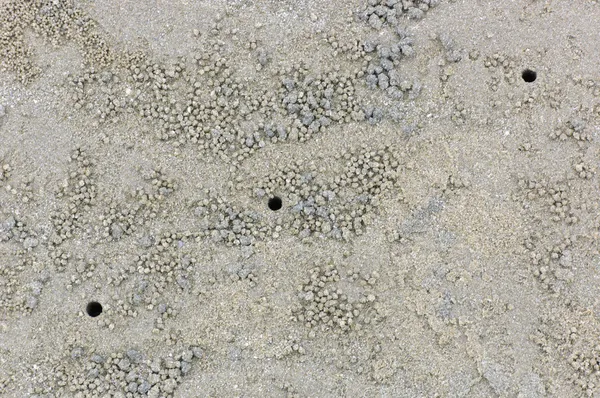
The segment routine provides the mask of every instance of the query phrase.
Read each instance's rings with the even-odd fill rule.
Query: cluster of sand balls
[[[573,118],[555,130],[550,134],[550,138],[554,140],[567,141],[565,140],[572,139],[581,142],[588,142],[592,141],[592,136],[587,130],[587,122],[582,119],[578,118]]]
[[[56,44],[68,39],[78,41],[84,49],[96,52],[90,55],[90,69],[81,76],[73,79],[75,110],[84,107],[97,114],[100,120],[114,119],[123,112],[136,113],[156,126],[158,138],[173,140],[176,146],[189,142],[224,159],[241,161],[270,142],[293,140],[303,141],[332,124],[366,119],[364,110],[355,93],[355,84],[366,72],[361,70],[340,73],[337,67],[320,75],[310,76],[302,64],[274,72],[282,77],[282,86],[276,91],[250,87],[243,83],[231,66],[223,43],[215,39],[207,39],[202,50],[190,62],[183,58],[170,65],[161,65],[149,61],[142,53],[125,53],[113,58],[103,40],[95,30],[95,23],[82,12],[64,0],[39,6],[28,19],[19,14],[19,20],[25,20],[23,30],[29,22],[34,25],[34,30]],[[388,70],[378,70],[397,62],[397,55],[412,53],[409,37],[401,37],[400,42],[390,46],[379,45],[380,63],[371,72],[376,74],[378,84],[382,87],[387,85],[393,95],[400,96],[408,92],[411,97],[417,96],[421,84],[400,79]],[[435,5],[435,1],[388,1],[369,6],[381,14],[380,7],[388,8],[387,14],[411,15]],[[112,71],[95,72],[94,66],[102,65],[111,60],[117,61]],[[259,124],[250,127],[245,121],[258,116]]]
[[[20,275],[24,270],[27,264],[25,263],[14,263],[10,266],[6,266],[0,267],[0,287],[2,288],[0,291],[0,306],[10,312],[18,311],[23,304],[22,300],[19,300],[20,279]]]
[[[228,275],[229,279],[233,282],[247,281],[250,287],[255,287],[258,280],[258,272],[254,266],[241,263],[233,266],[228,269]]]
[[[4,69],[8,69],[16,73],[19,78],[22,82],[28,82],[34,79],[39,73],[40,69],[32,64],[31,57],[31,52],[25,42],[25,31],[30,25],[34,15],[34,9],[30,5],[23,2],[4,2],[0,8],[0,66]]]
[[[575,161],[573,165],[573,168],[579,178],[586,180],[590,180],[594,175],[595,174],[593,169],[591,165],[590,165],[586,162],[580,159],[576,161]]]
[[[3,214],[0,220],[0,243],[11,241],[23,244],[23,249],[34,248],[38,244],[24,244],[25,240],[29,238],[35,238],[35,234],[26,224],[22,219],[16,217],[12,214]]]
[[[49,275],[44,273],[33,280],[24,277],[30,270],[39,267],[39,263],[31,256],[21,256],[14,259],[7,265],[0,268],[0,305],[7,313],[15,313],[30,314],[38,305],[38,299],[45,285],[50,279]]]
[[[53,265],[56,272],[64,272],[69,264],[70,263],[71,255],[69,252],[59,247],[57,249],[56,247],[49,251],[49,256],[51,260],[51,264]]]
[[[556,222],[564,221],[567,224],[576,224],[579,220],[571,204],[569,187],[567,183],[551,182],[546,179],[527,179],[521,175],[518,182],[519,187],[524,191],[524,199],[530,200],[543,199],[551,215],[551,219]]]
[[[460,62],[463,58],[463,51],[457,47],[457,45],[450,35],[446,32],[445,32],[438,35],[438,39],[443,47],[445,54],[445,58],[447,62],[451,63],[455,63]],[[475,52],[471,52],[470,57],[475,60],[479,55]]]
[[[115,268],[105,275],[107,285],[120,286],[128,280],[127,293],[123,296],[116,294],[112,297],[115,303],[114,307],[107,310],[107,314],[113,314],[125,317],[136,317],[141,306],[150,311],[157,309],[159,316],[155,330],[157,332],[164,329],[163,321],[168,317],[175,317],[176,311],[165,304],[164,294],[171,286],[175,286],[181,291],[189,290],[191,285],[189,274],[197,264],[195,257],[181,251],[183,247],[190,244],[190,240],[183,234],[165,233],[142,252],[136,255],[133,262],[128,266]]]
[[[571,250],[576,238],[572,236],[563,237],[557,244],[542,246],[542,237],[539,233],[534,232],[525,240],[524,245],[527,252],[533,268],[533,273],[543,287],[554,292],[558,292],[564,284],[570,282],[573,278],[573,263],[571,255]]]
[[[48,243],[48,254],[58,272],[63,272],[66,268],[71,257],[70,253],[60,246],[64,243],[73,238],[82,225],[84,216],[96,202],[97,192],[96,181],[93,172],[93,165],[85,151],[81,148],[76,148],[68,160],[72,163],[67,179],[55,194],[58,199],[64,199],[62,206],[49,214],[52,228]]]
[[[170,318],[174,318],[178,315],[178,311],[171,307],[167,304],[161,301],[156,307],[159,316],[155,318],[154,327],[152,331],[155,334],[165,330],[165,321]],[[181,336],[179,331],[174,331],[170,332],[166,332],[162,337],[167,345],[174,345],[178,340],[179,342]]]
[[[305,355],[306,351],[302,344],[301,339],[288,336],[288,338],[284,339],[278,346],[273,355],[273,357],[279,360],[288,357],[295,355]]]
[[[435,7],[439,2],[439,0],[368,0],[367,6],[359,14],[359,18],[367,22],[373,29],[380,30],[385,24],[395,26],[399,23],[400,18],[406,17],[410,19],[422,19],[427,11],[431,8]]]
[[[101,72],[97,72],[92,68],[81,75],[72,77],[69,81],[72,93],[71,98],[75,110],[79,110],[83,109],[96,116],[101,121],[111,120],[118,121],[117,117],[129,109],[126,93],[122,92],[119,75],[107,70]],[[93,95],[96,101],[87,101],[85,100]]]
[[[447,196],[453,195],[460,190],[464,189],[468,189],[471,185],[470,181],[466,177],[458,175],[452,174],[449,176],[445,186],[442,187],[442,192]]]
[[[8,180],[11,174],[12,170],[12,168],[10,164],[8,163],[4,163],[0,168],[0,183],[2,183]]]
[[[328,32],[323,33],[323,41],[331,45],[333,52],[332,56],[337,57],[344,54],[347,61],[356,61],[364,57],[366,54],[363,47],[363,42],[360,40],[343,40],[338,37],[338,33],[334,28]]]
[[[565,375],[566,387],[578,396],[594,397],[600,392],[600,346],[598,342],[600,326],[594,312],[575,303],[569,303],[553,304],[553,310],[540,318],[539,325],[530,336],[530,340],[540,347],[541,351],[545,354],[547,363],[552,363],[552,366],[547,366],[546,362],[539,366],[539,371],[548,387],[547,392],[554,395],[560,395],[555,386],[551,381],[556,378],[557,370],[561,369]]]
[[[189,244],[189,238],[191,234],[186,235],[179,233],[166,233],[160,238],[150,247],[145,250],[143,254],[138,255],[135,263],[135,267],[137,272],[144,275],[153,274],[163,274],[168,282],[174,282],[176,274],[187,271],[189,267],[196,263],[196,259],[187,257],[181,255],[181,248],[185,246],[186,242]]]
[[[30,175],[21,180],[21,182],[10,183],[5,185],[4,188],[13,195],[17,202],[24,204],[32,203],[34,200],[34,188],[33,183],[35,179],[32,175]]]
[[[122,237],[132,235],[138,228],[144,225],[147,221],[156,217],[159,207],[158,202],[154,201],[154,196],[145,192],[142,188],[134,193],[140,201],[132,204],[127,203],[125,204],[119,203],[113,200],[105,207],[106,212],[98,217],[102,224],[102,236],[105,238],[110,238],[118,242]]]
[[[75,42],[82,52],[87,63],[105,67],[112,62],[112,56],[107,43],[102,34],[98,30],[95,22],[71,1],[67,0],[56,0],[54,1],[34,1],[30,2],[12,1],[4,2],[0,8],[0,66],[15,72],[20,80],[24,83],[28,83],[34,80],[42,70],[32,62],[33,55],[25,40],[25,32],[30,29],[36,34],[56,46],[68,40]]]
[[[30,393],[32,397],[64,396],[68,395],[82,398],[107,396],[124,398],[129,397],[172,397],[175,390],[185,377],[192,369],[194,362],[203,357],[203,350],[194,346],[182,350],[175,355],[163,357],[148,358],[141,352],[135,349],[130,349],[123,352],[115,352],[108,355],[101,355],[97,353],[86,353],[82,347],[76,347],[72,349],[69,357],[54,365],[52,377],[42,385],[34,388]]]
[[[313,135],[323,130],[331,124],[364,120],[362,107],[355,93],[355,86],[359,75],[359,71],[348,73],[333,71],[323,75],[311,76],[301,64],[294,68],[280,71],[282,75],[282,85],[278,92],[278,96],[287,113],[292,119],[290,134],[293,140],[303,142],[307,140]]]
[[[157,168],[150,173],[146,178],[151,184],[151,189],[147,189],[143,187],[134,189],[129,195],[129,202],[121,203],[111,199],[103,208],[106,210],[99,218],[102,223],[102,237],[107,238],[111,238],[116,241],[120,240],[124,236],[128,236],[132,234],[149,221],[156,218],[162,204],[178,187],[177,182],[172,178],[167,176],[162,170]]]
[[[378,205],[380,196],[392,190],[396,182],[401,163],[397,150],[392,147],[376,150],[362,148],[344,153],[339,160],[345,164],[341,173],[329,178],[323,176],[313,167],[307,167],[296,162],[272,174],[261,183],[256,191],[257,197],[283,197],[289,207],[283,218],[283,226],[294,235],[304,238],[315,235],[347,240],[353,235],[361,235],[370,222],[373,212]]]
[[[115,297],[116,304],[115,307],[117,313],[123,316],[137,317],[137,307],[143,306],[150,311],[156,309],[161,317],[175,315],[172,309],[166,307],[163,295],[167,288],[168,278],[166,274],[155,273],[155,274],[144,275],[133,283],[130,290],[125,298]],[[174,280],[179,281],[186,274],[181,274],[181,276],[176,276]],[[113,277],[113,284],[120,284],[119,280]],[[130,275],[122,275],[123,280],[129,279]]]
[[[330,263],[323,267],[316,267],[311,270],[308,278],[299,288],[298,294],[300,302],[292,308],[293,319],[304,324],[309,328],[321,327],[323,331],[347,332],[351,330],[358,330],[372,321],[370,310],[377,297],[361,288],[356,298],[352,299],[339,287],[341,277],[336,266]],[[375,285],[377,278],[368,276],[363,279],[365,285]],[[350,282],[358,280],[359,273],[350,272],[347,278]]]
[[[345,166],[342,175],[334,177],[334,188],[341,187],[339,188],[348,187],[360,194],[364,194],[374,197],[379,195],[388,190],[391,190],[396,182],[402,159],[401,154],[395,146],[386,146],[380,149],[372,149],[364,147],[349,151],[343,155]]]
[[[17,253],[22,254],[30,252],[38,246],[40,242],[37,231],[31,228],[25,220],[25,218],[15,215],[21,213],[17,211],[13,213],[9,212],[5,213],[0,213],[0,243],[7,242],[12,242],[18,244]]]
[[[58,45],[64,40],[71,40],[77,44],[82,51],[85,58],[88,63],[100,66],[107,66],[112,60],[112,56],[107,43],[103,36],[97,29],[96,22],[81,9],[77,7],[74,3],[68,0],[56,0],[52,1],[36,1],[33,8],[34,15],[30,25],[36,33],[48,40],[54,45]]]
[[[92,279],[96,275],[95,271],[99,263],[93,258],[86,258],[81,255],[77,255],[74,262],[74,272],[70,275],[69,280],[69,284],[65,287],[69,290],[76,286],[80,285],[85,282]]]
[[[490,56],[486,56],[483,60],[483,63],[486,68],[492,71],[501,71],[505,82],[512,84],[516,83],[515,70],[516,65],[514,60],[507,56],[497,53],[495,53]],[[497,91],[501,82],[502,78],[497,76],[492,76],[491,82],[489,84],[491,91]]]
[[[413,55],[414,51],[412,46],[413,40],[403,28],[399,27],[396,30],[395,40],[390,43],[377,43],[373,41],[368,41],[363,44],[365,53],[372,54],[367,58],[368,63],[364,71],[367,86],[372,89],[378,88],[384,91],[393,98],[404,99],[402,98],[415,99],[420,93],[421,89],[421,85],[418,80],[408,79],[402,76],[397,67],[402,59]]]
[[[248,246],[252,244],[257,240],[263,240],[271,235],[272,228],[264,221],[259,213],[251,210],[241,210],[216,193],[210,190],[205,190],[205,198],[192,204],[193,213],[199,222],[199,229],[194,233],[198,241],[208,238],[215,242],[221,242],[229,246]]]
[[[591,326],[584,327],[572,327],[567,334],[571,344],[569,351],[568,362],[574,373],[569,379],[573,385],[588,397],[592,397],[598,394],[600,387],[600,346],[593,337],[599,337],[596,335],[597,329],[594,330]],[[598,326],[595,321],[593,326]],[[587,334],[587,337],[581,337]]]
[[[96,201],[97,191],[96,182],[93,173],[93,165],[84,149],[78,148],[73,151],[69,161],[74,165],[69,172],[68,180],[62,185],[56,195],[58,199],[65,198],[66,202],[63,208],[53,212],[50,216],[54,229],[53,235],[50,240],[51,245],[58,246],[64,241],[73,237],[75,230],[80,227],[83,215],[87,211],[89,211]]]
[[[201,54],[194,57],[191,63],[184,59],[169,65],[154,64],[144,57],[129,56],[124,64],[129,66],[113,73],[89,71],[80,76],[71,78],[73,89],[72,99],[76,109],[86,108],[101,120],[115,119],[122,113],[135,113],[152,125],[159,139],[172,141],[175,146],[190,145],[221,159],[236,162],[242,161],[268,144],[292,140],[303,142],[333,124],[365,120],[364,110],[356,94],[356,84],[364,73],[358,69],[353,72],[339,72],[337,67],[318,75],[311,75],[302,63],[275,71],[275,76],[281,79],[281,85],[275,90],[251,87],[236,76],[221,45],[211,42]],[[255,119],[258,123],[247,123]]]

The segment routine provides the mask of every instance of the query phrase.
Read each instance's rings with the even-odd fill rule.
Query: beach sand
[[[0,0],[0,397],[600,397],[600,256],[599,250],[600,71],[600,5],[597,1],[523,0],[506,1],[370,0],[35,1]]]

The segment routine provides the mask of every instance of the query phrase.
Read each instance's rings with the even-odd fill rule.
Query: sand
[[[600,397],[599,168],[600,151],[600,6],[597,1],[272,0],[136,1],[0,0],[0,397]]]

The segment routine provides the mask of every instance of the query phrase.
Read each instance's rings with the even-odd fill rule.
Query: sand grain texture
[[[599,168],[600,152],[600,6],[597,1],[292,0],[276,1],[50,1],[0,0],[0,397],[600,397]],[[270,210],[269,199],[281,198],[282,209]],[[103,306],[91,315],[85,310],[92,300]]]

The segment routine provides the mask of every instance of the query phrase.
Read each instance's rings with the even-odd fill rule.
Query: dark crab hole
[[[102,306],[99,302],[93,301],[92,301],[87,304],[86,309],[87,314],[91,317],[95,317],[99,316],[102,312]]]
[[[272,211],[276,211],[281,209],[282,207],[282,199],[279,197],[276,196],[271,198],[268,201],[268,206]]]
[[[537,73],[534,71],[530,69],[525,69],[522,73],[522,78],[525,82],[530,83],[535,81],[537,77]]]

